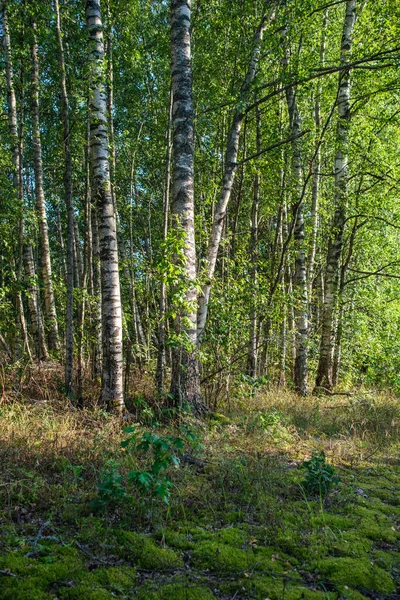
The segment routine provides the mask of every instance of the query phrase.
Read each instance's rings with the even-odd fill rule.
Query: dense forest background
[[[399,388],[399,234],[398,185],[399,87],[398,6],[396,2],[323,2],[199,1],[192,6],[191,29],[171,19],[169,2],[109,0],[100,4],[77,2],[53,2],[3,1],[2,22],[1,118],[0,325],[3,363],[56,358],[66,365],[65,390],[75,401],[84,402],[86,383],[103,377],[103,401],[120,405],[129,392],[132,369],[144,369],[154,374],[158,391],[175,401],[214,404],[227,395],[232,385],[268,383],[295,388],[300,394],[361,385]],[[189,158],[192,190],[183,201],[178,190],[182,157]],[[189,2],[172,2],[172,14],[188,10]],[[184,65],[178,52],[181,41],[189,48]],[[104,173],[98,173],[98,159],[106,165]],[[106,240],[111,219],[114,233]],[[194,387],[185,380],[200,378]]]

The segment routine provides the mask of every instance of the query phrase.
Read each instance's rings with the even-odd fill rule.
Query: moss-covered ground
[[[400,598],[400,465],[399,446],[400,404],[396,396],[361,393],[353,397],[300,399],[287,393],[268,391],[256,397],[238,397],[235,410],[190,426],[196,430],[196,444],[188,451],[196,460],[184,461],[169,474],[174,486],[169,505],[129,487],[127,496],[108,503],[100,513],[92,510],[102,472],[111,465],[123,474],[136,458],[119,446],[126,424],[97,410],[74,411],[58,401],[37,402],[7,401],[0,406],[0,499],[0,600],[99,600],[117,598],[196,600],[221,599],[348,600]],[[304,477],[303,461],[309,458],[313,449],[323,449],[341,482],[324,495],[311,495],[302,485]]]

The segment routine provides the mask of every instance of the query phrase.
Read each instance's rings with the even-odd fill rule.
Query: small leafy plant
[[[242,390],[242,393],[247,394],[250,398],[254,399],[259,391],[268,384],[269,379],[268,375],[258,376],[260,377],[252,377],[243,373],[240,378]]]
[[[106,463],[106,469],[102,472],[100,481],[98,485],[98,495],[92,503],[92,507],[95,513],[100,512],[107,506],[126,500],[128,496],[125,488],[124,479],[120,472],[118,462],[114,460],[111,460]]]
[[[335,474],[335,468],[327,463],[325,454],[323,450],[319,451],[320,452],[314,451],[310,460],[303,462],[302,467],[306,469],[307,472],[304,480],[302,483],[303,486],[309,493],[314,494],[324,495],[335,485],[339,484],[339,479]]]
[[[98,496],[92,504],[95,511],[103,510],[106,506],[128,501],[131,496],[128,488],[132,487],[142,496],[148,494],[168,504],[170,499],[172,483],[165,471],[171,466],[179,467],[180,463],[179,455],[188,441],[194,441],[195,437],[187,426],[182,424],[182,437],[159,435],[154,429],[141,431],[138,427],[131,426],[123,430],[129,436],[121,442],[121,447],[129,451],[132,459],[136,461],[137,455],[144,455],[147,463],[146,468],[131,469],[126,476],[121,474],[119,464],[116,460],[107,462],[107,468],[103,471],[98,488]]]
[[[167,504],[169,503],[170,493],[172,483],[168,477],[163,473],[171,466],[179,467],[180,460],[178,453],[184,449],[185,441],[182,437],[162,436],[153,431],[146,431],[139,433],[137,428],[133,427],[128,427],[123,431],[130,436],[120,443],[123,448],[130,447],[131,451],[136,453],[150,455],[151,459],[150,465],[147,470],[131,470],[127,477],[129,482],[133,483],[136,488],[143,493],[150,492],[155,497],[159,497]]]

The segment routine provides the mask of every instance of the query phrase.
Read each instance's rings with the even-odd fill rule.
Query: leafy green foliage
[[[170,466],[179,467],[180,463],[180,459],[177,454],[183,449],[185,443],[183,438],[170,436],[162,436],[153,431],[146,431],[139,433],[138,429],[134,427],[128,427],[123,431],[130,436],[120,443],[123,448],[129,448],[132,453],[144,454],[150,457],[150,462],[148,470],[141,469],[131,470],[127,477],[129,482],[133,483],[137,490],[143,493],[150,492],[153,496],[161,499],[168,505],[171,492],[172,482],[164,473]]]
[[[307,472],[302,485],[309,493],[314,494],[324,495],[335,485],[339,484],[339,479],[335,474],[335,468],[327,463],[325,454],[323,450],[319,451],[320,452],[314,451],[310,460],[304,461],[302,466],[306,469]]]
[[[98,485],[98,493],[96,498],[92,503],[92,507],[95,513],[97,512],[101,512],[106,506],[116,504],[127,499],[128,495],[124,483],[124,477],[120,474],[119,465],[115,460],[110,460],[106,466],[106,468],[102,473],[100,482]]]
[[[179,455],[183,450],[186,443],[195,440],[195,436],[186,424],[182,424],[182,437],[157,434],[156,423],[152,429],[141,431],[139,427],[131,426],[124,429],[124,433],[129,435],[120,444],[123,449],[129,452],[132,461],[138,463],[138,457],[145,457],[146,467],[141,465],[129,471],[126,476],[121,474],[119,462],[112,460],[108,462],[105,469],[102,473],[97,496],[92,505],[94,511],[102,511],[106,506],[128,501],[131,496],[130,487],[133,487],[142,498],[149,494],[155,498],[161,499],[165,504],[169,504],[173,484],[166,471],[171,467],[178,468],[181,461]]]

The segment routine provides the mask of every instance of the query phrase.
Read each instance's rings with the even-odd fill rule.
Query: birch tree
[[[99,0],[86,0],[86,22],[89,34],[90,97],[89,101],[90,115],[90,147],[93,178],[93,190],[92,197],[97,209],[99,244],[101,268],[102,347],[102,401],[109,409],[121,411],[124,407],[123,390],[122,322],[122,316],[118,259],[116,223],[111,191],[110,170],[107,124],[107,100],[105,74],[105,64],[102,17]]]
[[[41,265],[41,272],[44,288],[44,298],[46,322],[49,350],[57,350],[59,345],[58,328],[55,300],[52,277],[52,271],[48,230],[43,181],[43,171],[42,148],[39,111],[39,73],[38,50],[36,21],[31,20],[33,41],[31,49],[32,67],[32,100],[31,104],[32,112],[32,137],[34,166],[36,207],[39,233]]]
[[[336,152],[334,164],[335,190],[334,194],[335,210],[328,245],[326,268],[324,298],[319,359],[316,381],[316,389],[332,389],[332,366],[334,343],[335,316],[340,270],[340,260],[342,248],[348,197],[348,156],[349,134],[351,116],[350,111],[350,68],[344,68],[340,71],[337,104],[338,119],[336,137]],[[347,0],[341,43],[340,63],[343,68],[350,63],[353,32],[356,19],[356,0]]]
[[[65,165],[64,170],[64,188],[67,213],[67,229],[68,233],[67,246],[67,295],[66,318],[65,351],[66,351],[65,364],[65,387],[67,396],[73,398],[74,394],[73,377],[73,352],[74,348],[73,329],[74,260],[74,213],[73,198],[72,175],[72,162],[70,142],[69,107],[69,102],[67,90],[65,62],[59,5],[58,0],[54,0],[54,5],[56,20],[56,30],[60,69],[61,81],[61,113],[63,125],[63,140]]]
[[[172,175],[172,225],[182,233],[183,246],[180,255],[176,259],[183,272],[185,283],[184,301],[175,320],[176,333],[180,341],[178,347],[174,349],[171,391],[175,403],[188,402],[196,412],[202,411],[202,405],[197,354],[197,302],[196,273],[196,254],[194,224],[194,148],[193,125],[192,71],[191,60],[191,0],[172,0],[170,13],[171,25],[171,81],[173,98],[172,111],[173,136],[172,141],[173,170]]]
[[[250,313],[249,338],[249,343],[247,365],[248,373],[250,377],[256,377],[257,371],[257,290],[258,264],[258,235],[261,175],[258,169],[254,176],[253,187],[253,199],[251,208],[250,229],[250,245],[249,249],[250,255],[250,280],[252,287],[252,295]],[[261,153],[261,121],[260,112],[257,106],[256,111],[256,151]]]
[[[291,134],[293,139],[292,146],[292,185],[294,197],[293,208],[294,229],[293,234],[295,254],[294,288],[295,306],[294,310],[295,322],[295,358],[293,372],[295,389],[301,396],[306,396],[308,392],[307,374],[308,368],[308,314],[307,291],[305,235],[303,208],[302,161],[299,138],[301,134],[301,125],[295,90],[291,85],[286,88],[286,98],[289,116]],[[286,48],[283,64],[286,71],[289,64],[288,51]],[[285,34],[284,41],[287,37]]]
[[[159,306],[160,311],[158,333],[158,345],[156,375],[156,385],[158,393],[162,394],[164,387],[166,360],[166,321],[167,299],[167,287],[164,277],[161,283]],[[168,233],[168,221],[170,198],[171,170],[172,146],[171,142],[172,134],[172,119],[173,95],[171,89],[170,94],[170,101],[166,142],[167,147],[163,201],[163,228],[162,233],[163,241],[166,242]]]
[[[13,184],[18,205],[20,223],[19,228],[19,241],[17,285],[21,284],[22,273],[24,225],[23,187],[22,178],[22,157],[20,152],[18,130],[17,107],[15,90],[10,37],[8,18],[7,4],[5,0],[0,7],[2,11],[3,31],[3,42],[5,57],[7,96],[8,120],[13,168]],[[20,327],[23,338],[24,347],[30,359],[31,353],[27,329],[21,292],[17,288],[16,299]],[[47,351],[40,353],[40,358],[47,355]],[[37,335],[34,340],[38,343]],[[32,315],[34,321],[35,314]]]

